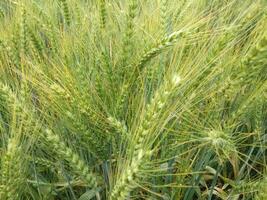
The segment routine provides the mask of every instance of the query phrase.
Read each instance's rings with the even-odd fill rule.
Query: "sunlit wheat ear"
[[[180,38],[184,36],[186,34],[182,29],[181,31],[177,31],[170,34],[162,39],[157,45],[146,52],[141,58],[136,66],[135,66],[137,71],[142,71],[142,70],[147,62],[151,61],[150,60],[158,55],[169,47],[173,46],[176,42],[178,42]]]
[[[153,133],[150,133],[149,131],[155,121],[153,120],[157,119],[161,112],[165,107],[167,105],[168,101],[170,98],[175,89],[181,82],[181,78],[178,74],[174,74],[171,79],[172,80],[167,80],[165,84],[160,88],[157,90],[154,96],[151,100],[151,102],[147,105],[145,115],[138,130],[137,139],[138,137],[137,142],[135,146],[135,151],[137,151],[140,149],[142,149],[145,141],[146,137],[150,137],[153,138]],[[154,135],[155,138],[158,135]]]
[[[11,117],[11,111],[15,108],[16,108],[15,110],[19,113],[21,113],[21,105],[16,96],[10,88],[10,87],[0,82],[0,103],[3,105],[0,105],[4,107],[1,107],[6,109],[7,113],[5,113]]]
[[[49,55],[53,57],[56,56],[58,53],[58,46],[57,35],[56,30],[51,20],[49,19],[48,18],[46,24],[43,24],[43,26],[46,30],[46,32],[49,42],[48,40],[47,47],[49,47],[45,50],[47,51],[51,54]]]
[[[13,137],[9,139],[7,149],[4,155],[1,160],[1,165],[2,163],[1,170],[1,190],[0,195],[1,199],[8,199],[6,200],[18,199],[20,194],[19,190],[23,185],[24,177],[23,179],[23,174],[22,169],[23,171],[22,160],[22,156],[21,154],[22,150],[18,144],[18,142],[19,142],[17,137]]]
[[[6,42],[7,41],[2,41],[0,38],[0,49],[2,50],[4,49],[3,53],[4,52],[5,52],[7,56],[8,60],[8,64],[13,66],[13,65],[17,67],[18,66],[20,65],[20,59],[18,54],[19,50],[19,49],[14,50],[11,44]]]
[[[106,0],[100,0],[100,28],[104,29],[106,25],[107,12],[106,7]]]
[[[29,98],[29,92],[24,82],[22,85],[22,90],[25,90],[20,93],[20,98],[18,98],[16,94],[12,91],[10,87],[0,82],[0,104],[3,104],[8,113],[7,114],[11,117],[15,114],[23,123],[23,127],[19,130],[22,131],[26,131],[28,132],[24,134],[27,135],[31,135],[35,137],[38,137],[38,133],[37,135],[35,130],[40,129],[41,125],[39,123],[38,118],[39,117],[35,116],[34,109],[27,107],[27,102]]]
[[[136,188],[135,181],[138,177],[138,173],[143,163],[151,156],[151,152],[148,151],[146,152],[142,149],[138,151],[138,153],[133,159],[129,166],[126,167],[118,180],[111,194],[109,199],[113,200],[117,199],[118,200],[123,200],[127,198],[129,196],[130,192]]]
[[[165,36],[166,36],[166,35],[168,32],[168,9],[167,11],[168,7],[168,0],[160,0],[160,10],[161,28],[162,34],[160,35]]]
[[[257,63],[257,61],[261,61],[262,58],[261,58],[264,53],[266,53],[267,49],[267,33],[266,31],[262,34],[264,34],[262,38],[259,39],[261,40],[257,42],[255,46],[253,46],[251,50],[249,52],[247,56],[242,60],[244,65],[252,65]],[[267,18],[267,11],[265,11],[265,15],[262,20],[262,21],[259,26],[262,27],[263,30],[266,30],[267,26],[266,22]]]
[[[51,161],[47,159],[38,157],[29,157],[29,160],[33,162],[34,162],[34,164],[46,167],[48,169],[56,168],[55,167],[55,163],[54,163]]]
[[[216,153],[218,158],[222,163],[226,160],[228,160],[237,152],[236,147],[234,142],[234,138],[230,138],[232,137],[227,133],[221,130],[208,130],[210,131],[206,131],[202,134],[202,138],[199,140],[201,140],[206,143],[207,141],[208,148],[215,152]]]
[[[71,127],[75,129],[74,131],[76,135],[80,135],[80,137],[83,137],[88,142],[91,144],[88,148],[88,149],[92,155],[97,158],[104,159],[108,157],[107,152],[107,151],[110,139],[111,141],[112,136],[105,133],[96,135],[92,130],[90,130],[87,124],[83,123],[81,116],[74,112],[73,113],[73,109],[75,109],[81,113],[84,114],[88,115],[88,119],[92,119],[97,118],[98,117],[93,114],[91,116],[91,110],[88,111],[88,105],[80,99],[78,97],[77,99],[65,89],[58,84],[55,83],[51,85],[50,86],[52,97],[52,99],[56,101],[64,101],[66,105],[67,103],[68,108],[65,108],[63,112],[64,113],[64,117],[70,120],[71,126]],[[56,105],[59,106],[61,105]]]
[[[120,94],[116,103],[116,110],[118,115],[120,115],[124,112],[125,106],[125,100],[126,102],[129,87],[130,87],[128,83],[124,84],[123,84],[120,90]]]
[[[30,45],[31,43],[33,53],[36,58],[40,60],[41,60],[41,56],[43,55],[43,50],[44,48],[42,43],[38,37],[30,28],[27,24],[26,26],[26,30],[27,29],[30,40]]]
[[[76,21],[77,25],[80,25],[82,21],[82,16],[81,18],[82,14],[81,7],[80,8],[78,3],[75,3],[74,7],[75,11]]]
[[[111,127],[114,128],[115,134],[113,133],[111,136],[111,140],[113,144],[116,148],[119,145],[123,144],[121,143],[126,143],[129,137],[129,135],[127,127],[125,123],[126,122],[122,122],[115,118],[111,116],[110,115],[107,119],[110,124]]]
[[[129,55],[132,50],[133,46],[134,25],[134,19],[136,18],[137,12],[138,4],[137,0],[130,0],[129,3],[128,13],[126,17],[126,26],[125,33],[123,39],[123,45],[122,61],[123,67],[126,67],[130,55]]]
[[[149,143],[150,140],[154,141],[158,137],[158,133],[151,132],[151,128],[156,119],[158,119],[162,109],[164,109],[168,101],[176,87],[181,83],[181,78],[178,74],[174,74],[171,80],[167,80],[165,84],[157,91],[149,104],[147,105],[144,118],[143,118],[137,131],[135,140],[133,153],[131,157],[131,161],[129,163],[124,169],[120,177],[116,180],[116,184],[111,194],[111,199],[115,199],[122,200],[126,198],[129,194],[136,186],[134,183],[136,180],[141,167],[151,155],[151,151]]]
[[[89,187],[94,188],[98,185],[97,182],[96,176],[91,172],[83,160],[75,153],[68,147],[65,144],[59,137],[59,136],[54,133],[50,130],[46,128],[45,134],[46,132],[46,137],[47,141],[49,141],[57,154],[59,155],[61,159],[63,159],[67,160],[77,175],[78,175],[87,183]]]
[[[69,25],[70,25],[71,21],[70,11],[67,0],[59,0],[62,6],[64,16],[66,24]]]
[[[244,64],[247,65],[252,65],[258,61],[262,60],[261,59],[261,56],[265,53],[267,52],[267,33],[266,36],[252,49],[248,55],[243,61]]]
[[[57,55],[58,51],[58,35],[57,28],[54,21],[52,17],[47,14],[38,4],[39,3],[33,3],[34,8],[38,11],[40,18],[34,18],[36,24],[40,25],[40,26],[42,30],[41,32],[45,35],[47,40],[43,41],[44,43],[44,48],[43,50],[49,54],[49,56],[53,57]],[[60,3],[61,0],[56,0]]]
[[[137,64],[132,66],[134,68],[134,72],[138,74],[136,76],[136,74],[131,76],[130,79],[131,81],[133,78],[134,82],[136,80],[135,78],[139,76],[140,73],[141,75],[146,63],[148,62],[153,58],[157,56],[169,47],[173,46],[185,33],[182,31],[176,31],[178,32],[174,32],[165,37],[153,48],[152,48],[149,50],[144,54],[141,57]],[[118,104],[118,109],[122,109],[124,106],[124,104],[126,101],[127,96],[131,86],[132,82],[128,82],[130,83],[125,83],[123,84],[121,93]]]
[[[21,53],[22,55],[26,55],[26,54],[28,50],[27,32],[27,28],[26,23],[27,25],[26,18],[26,11],[24,5],[22,5],[21,8],[21,15],[20,32],[20,45]]]
[[[122,134],[126,134],[127,136],[127,128],[125,124],[117,119],[111,116],[110,115],[107,119],[114,128],[116,128],[117,131]]]
[[[79,135],[85,139],[86,139],[87,142],[91,144],[89,148],[88,146],[88,149],[93,156],[98,159],[103,160],[107,159],[109,157],[108,153],[109,147],[108,149],[109,143],[114,137],[114,135],[107,134],[106,132],[97,135],[84,124],[80,121],[78,116],[73,115],[71,112],[67,112],[66,115],[73,121],[71,121],[75,129],[79,131]]]
[[[65,101],[68,102],[73,103],[73,99],[69,93],[68,91],[67,91],[62,87],[58,84],[57,83],[53,83],[52,85],[51,83],[49,90],[50,88],[53,96],[53,94],[56,95],[55,98],[61,98]]]

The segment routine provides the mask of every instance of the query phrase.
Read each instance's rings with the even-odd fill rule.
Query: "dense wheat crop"
[[[177,200],[267,200],[267,4],[266,0],[0,0],[0,200]]]

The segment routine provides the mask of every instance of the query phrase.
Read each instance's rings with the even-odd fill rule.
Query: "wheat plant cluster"
[[[0,200],[267,200],[267,0],[0,0]]]

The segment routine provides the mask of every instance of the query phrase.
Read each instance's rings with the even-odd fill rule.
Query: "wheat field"
[[[0,200],[255,200],[267,200],[267,0],[0,0]]]

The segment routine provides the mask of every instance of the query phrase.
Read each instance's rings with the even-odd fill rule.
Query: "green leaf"
[[[98,192],[99,193],[101,190],[101,188],[95,188],[97,189],[93,189],[86,192],[82,195],[81,196],[78,200],[89,200],[96,196]]]

